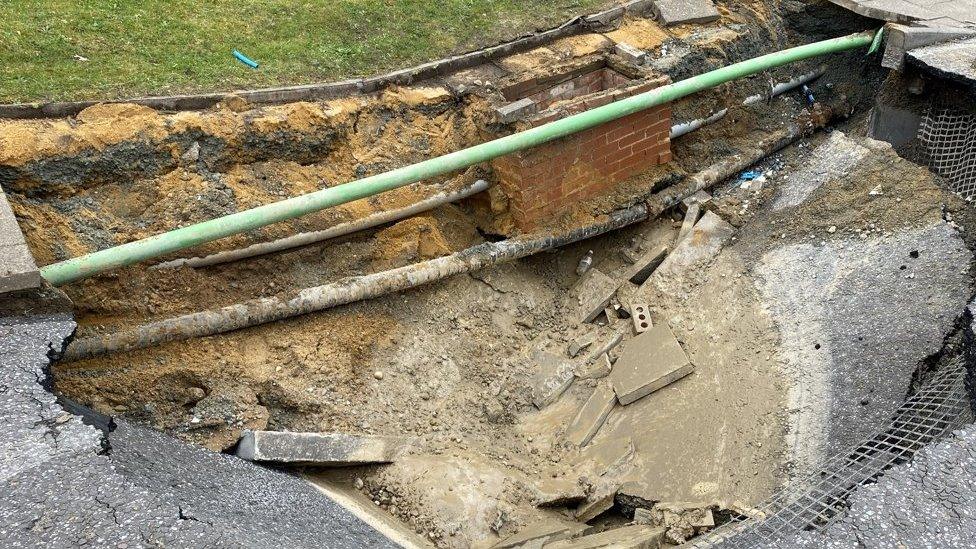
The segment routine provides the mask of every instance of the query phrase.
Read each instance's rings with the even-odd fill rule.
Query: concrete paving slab
[[[591,322],[600,314],[609,303],[620,284],[620,283],[593,267],[583,275],[571,288],[566,299],[566,306],[572,313],[573,317],[582,323]]]
[[[617,528],[603,532],[569,540],[565,540],[546,545],[546,549],[595,549],[604,548],[625,549],[657,549],[660,545],[664,535],[664,529],[643,525],[634,525]]]
[[[580,409],[569,426],[566,433],[566,440],[578,447],[582,447],[589,443],[606,421],[617,401],[616,395],[611,384],[606,381],[598,384],[587,400]]]
[[[248,431],[243,434],[236,451],[237,456],[249,461],[267,462],[285,464],[324,466],[335,467],[393,462],[405,446],[405,441],[399,438],[379,436],[357,435],[338,433],[307,433],[264,431]]]
[[[616,396],[622,405],[627,405],[664,387],[691,373],[694,368],[667,324],[661,324],[626,342],[610,376]]]
[[[613,484],[608,484],[596,489],[586,502],[582,503],[577,509],[575,513],[576,520],[583,523],[589,522],[613,507],[617,491],[620,486]]]
[[[701,210],[701,206],[697,203],[691,203],[688,207],[676,240],[679,243],[690,234],[694,226],[698,221]]]
[[[569,388],[575,378],[575,368],[573,363],[565,358],[541,351],[536,351],[532,358],[535,363],[536,373],[532,382],[532,402],[539,409],[544,408],[553,402]]]
[[[622,272],[618,279],[627,281],[639,285],[644,283],[664,260],[667,256],[669,251],[669,246],[658,246],[649,250],[638,257],[632,265]]]
[[[653,0],[656,12],[660,21],[667,26],[679,24],[700,23],[707,23],[719,19],[720,15],[711,0]]]
[[[492,549],[505,549],[521,547],[541,547],[545,544],[568,538],[581,532],[588,527],[584,524],[565,522],[554,519],[552,520],[545,520],[530,524],[515,534],[494,545]]]

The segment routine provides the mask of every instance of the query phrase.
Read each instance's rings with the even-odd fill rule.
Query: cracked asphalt
[[[34,296],[12,299],[5,297],[0,309],[0,495],[0,537],[5,548],[50,547],[179,547],[328,548],[393,547],[397,546],[306,482],[284,472],[263,468],[227,455],[213,453],[172,439],[157,432],[120,421],[108,434],[65,410],[49,390],[48,365],[76,328],[71,316],[49,296]]]

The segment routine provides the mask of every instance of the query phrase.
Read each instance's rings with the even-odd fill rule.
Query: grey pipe
[[[478,180],[474,184],[456,191],[443,191],[421,201],[403,208],[375,213],[367,217],[318,231],[297,234],[272,241],[254,244],[248,247],[220,252],[203,257],[183,258],[156,264],[150,269],[170,269],[184,266],[199,268],[236,261],[295,248],[351,234],[391,222],[400,220],[432,209],[441,205],[463,199],[488,189],[490,185],[486,180]]]

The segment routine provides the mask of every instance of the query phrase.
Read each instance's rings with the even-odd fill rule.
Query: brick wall
[[[670,105],[661,105],[534,148],[495,159],[492,164],[501,187],[509,199],[509,209],[515,223],[521,231],[531,231],[571,210],[581,201],[612,193],[620,182],[653,166],[670,162],[671,156],[669,136],[671,123]],[[544,113],[530,121],[530,125],[538,125],[558,118],[606,104],[656,87],[667,81],[660,80],[621,90],[614,90],[581,99],[579,103],[552,113]]]

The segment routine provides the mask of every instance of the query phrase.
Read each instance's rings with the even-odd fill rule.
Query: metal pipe
[[[117,332],[75,339],[68,347],[62,361],[69,362],[86,359],[109,353],[135,350],[174,341],[211,336],[323,310],[425,285],[458,274],[475,271],[597,236],[648,219],[655,218],[684,199],[733,175],[793,142],[804,134],[805,128],[793,126],[768,135],[750,148],[718,162],[678,184],[650,196],[646,201],[622,210],[615,211],[599,222],[558,234],[533,234],[497,242],[484,243],[450,255],[378,273],[348,278],[320,286],[291,291],[275,296],[251,300],[223,307],[160,320]]]
[[[796,47],[740,62],[537,127],[465,149],[373,176],[214,219],[46,266],[40,272],[47,281],[56,286],[89,277],[95,274],[290,219],[401,187],[415,182],[455,171],[521,150],[529,148],[609,122],[649,108],[661,105],[703,90],[776,67],[817,56],[869,46],[876,31],[866,31],[855,34]]]
[[[444,204],[461,200],[488,189],[490,185],[486,180],[478,180],[473,184],[456,191],[443,191],[418,202],[402,208],[379,212],[364,218],[341,224],[319,231],[300,233],[272,241],[259,243],[243,248],[219,252],[204,257],[182,258],[154,265],[151,269],[171,269],[186,266],[193,268],[201,268],[245,259],[295,248],[358,232],[427,211]]]
[[[771,99],[786,92],[808,83],[820,77],[826,72],[826,68],[822,67],[816,70],[793,79],[787,82],[778,84],[772,87],[768,95],[758,94],[748,97],[743,101],[743,105],[752,105],[761,101]],[[728,113],[728,109],[722,109],[703,119],[697,119],[672,126],[670,136],[672,140],[720,120]]]

